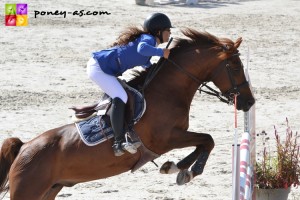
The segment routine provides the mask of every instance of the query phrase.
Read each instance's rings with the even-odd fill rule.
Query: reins
[[[210,95],[215,96],[221,101],[228,104],[230,104],[233,102],[230,100],[226,100],[228,99],[224,98],[225,96],[225,95],[219,92],[207,85],[208,82],[203,82],[201,81],[193,75],[187,71],[182,67],[173,61],[174,60],[168,59],[168,61],[172,63],[175,67],[185,74],[199,84],[201,86],[198,89],[198,90],[200,93],[203,92]],[[209,91],[203,90],[202,87],[205,87],[211,91]],[[219,73],[218,72],[220,71],[217,71],[215,75],[212,77],[216,77]],[[231,81],[233,80],[231,75],[230,73],[230,77]],[[227,94],[227,93],[228,92],[224,93]],[[211,81],[213,80],[212,78]]]
[[[165,63],[167,59],[166,59],[163,57],[161,57],[157,63],[156,62],[155,66],[152,66],[145,79],[145,81],[142,88],[142,92],[143,94],[145,89],[155,76]],[[171,37],[166,46],[167,49],[171,43],[173,39],[172,37]]]
[[[239,88],[243,87],[248,86],[248,81],[246,81],[238,85],[236,83],[232,75],[230,66],[227,59],[223,61],[227,63],[218,67],[216,70],[210,81],[204,82],[203,82],[179,65],[172,60],[168,58],[168,59],[161,57],[154,67],[153,65],[149,71],[145,80],[144,84],[142,88],[142,93],[144,93],[144,90],[156,75],[161,68],[162,68],[166,61],[170,62],[170,63],[183,73],[185,74],[193,80],[198,84],[200,85],[198,89],[199,93],[203,92],[209,95],[215,96],[216,97],[221,101],[228,104],[233,104],[234,99],[234,95],[239,95]],[[211,87],[207,85],[207,83],[214,80],[219,74],[223,68],[223,66],[227,69],[228,75],[231,82],[232,87],[227,91],[224,93],[219,92]],[[168,48],[173,39],[171,37],[166,47],[167,48]],[[205,86],[209,91],[201,89]],[[238,53],[231,56],[231,57],[240,55]]]
[[[201,81],[197,78],[182,67],[176,63],[172,60],[170,59],[166,59],[171,63],[179,70],[185,74],[199,84],[199,85],[202,84],[202,81]]]

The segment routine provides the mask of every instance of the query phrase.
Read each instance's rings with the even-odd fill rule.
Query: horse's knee
[[[208,140],[207,147],[209,151],[209,152],[213,149],[215,145],[214,140],[211,135],[208,135]]]

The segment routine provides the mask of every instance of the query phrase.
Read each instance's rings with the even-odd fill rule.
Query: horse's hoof
[[[160,171],[161,174],[170,174],[178,172],[179,170],[175,164],[174,162],[168,161],[166,162],[161,166]]]
[[[183,169],[185,170],[182,170],[178,173],[176,181],[177,185],[184,185],[184,184],[189,182],[191,181],[193,177],[192,172],[188,171],[188,169]]]

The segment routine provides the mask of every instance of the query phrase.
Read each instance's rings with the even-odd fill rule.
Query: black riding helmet
[[[173,27],[172,27],[170,19],[164,14],[162,13],[154,13],[149,16],[148,16],[144,22],[143,29],[144,27],[144,31],[149,32],[151,35],[159,37],[161,44],[163,41],[161,32],[168,28],[175,28]],[[160,30],[160,34],[159,32]]]

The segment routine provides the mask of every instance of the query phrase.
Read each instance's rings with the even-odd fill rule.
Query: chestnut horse
[[[212,81],[224,97],[231,101],[233,95],[237,93],[237,108],[247,112],[254,103],[254,98],[246,80],[242,63],[239,57],[238,48],[242,41],[240,37],[236,42],[223,38],[218,38],[206,32],[198,32],[191,29],[187,29],[182,31],[187,38],[176,40],[172,46],[170,55],[156,75],[144,90],[145,97],[147,104],[147,109],[138,123],[134,125],[134,129],[138,134],[145,147],[157,154],[161,155],[174,149],[195,146],[195,150],[186,157],[176,164],[167,161],[161,168],[161,173],[169,173],[178,172],[177,181],[179,185],[186,183],[196,176],[202,173],[207,159],[214,146],[214,142],[210,134],[192,132],[187,130],[189,126],[189,112],[192,100],[201,84]],[[3,143],[0,155],[0,193],[9,190],[11,200],[53,200],[63,187],[69,187],[81,182],[85,182],[117,175],[132,169],[142,156],[140,150],[135,154],[126,153],[120,157],[115,157],[112,148],[113,138],[95,146],[88,146],[83,143],[74,124],[69,124],[45,132],[28,142],[24,143],[18,138],[8,138]],[[133,81],[140,82],[141,76],[137,76]]]

